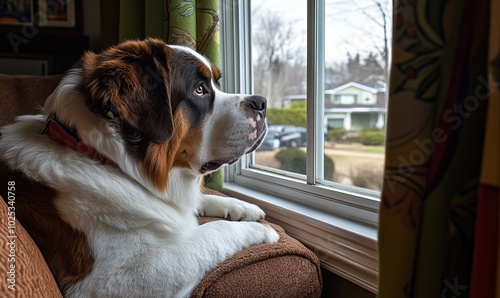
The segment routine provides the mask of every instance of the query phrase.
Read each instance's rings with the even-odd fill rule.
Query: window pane
[[[323,158],[317,158],[325,164],[317,166],[324,172],[322,183],[335,182],[380,191],[383,177],[383,167],[385,147],[386,91],[390,53],[392,1],[388,0],[325,0],[325,41],[324,106],[322,111],[325,137]],[[278,1],[252,0],[252,48],[254,92],[265,96],[269,102],[268,119],[270,124],[269,133],[260,149],[256,152],[254,166],[270,169],[279,169],[302,174],[306,174],[306,61],[307,1],[300,0]]]
[[[383,173],[387,87],[391,30],[391,1],[387,0],[327,0],[325,4],[325,106],[324,113],[326,130],[325,155],[333,160],[335,167],[334,174],[329,177],[325,176],[326,180],[377,190],[381,189]]]
[[[306,20],[307,2],[302,0],[271,1],[255,0],[252,3],[252,50],[254,85],[254,93],[265,96],[268,101],[268,113],[269,131],[263,143],[255,155],[255,165],[278,169],[300,174],[306,174],[306,38]]]

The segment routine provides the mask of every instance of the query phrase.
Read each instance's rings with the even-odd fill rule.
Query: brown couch
[[[281,237],[278,243],[270,245],[259,245],[243,250],[218,266],[206,275],[192,293],[192,297],[313,297],[319,297],[321,293],[322,282],[318,258],[309,250],[296,240],[287,235],[279,226],[273,225]],[[8,220],[7,206],[4,200],[0,200],[0,224],[3,235],[0,236],[0,270],[3,276],[0,280],[0,297],[62,297],[58,287],[49,269],[36,245],[22,226],[22,222],[16,222],[16,237],[11,237],[7,234]],[[60,77],[54,76],[45,77],[23,76],[12,76],[0,75],[0,127],[13,121],[15,116],[23,114],[33,114],[39,112],[46,98],[54,90]],[[10,266],[15,263],[15,291],[9,289]],[[201,224],[211,220],[218,220],[209,218],[200,218]],[[15,240],[13,245],[10,240]],[[15,258],[14,262],[9,257]]]

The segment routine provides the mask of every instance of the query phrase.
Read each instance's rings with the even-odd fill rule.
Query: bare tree
[[[267,97],[270,106],[275,107],[282,107],[282,102],[283,96],[294,94],[304,94],[305,68],[305,62],[306,52],[298,35],[295,31],[292,23],[288,23],[277,14],[268,12],[257,14],[261,16],[253,20],[252,34],[254,50],[254,84],[255,92],[260,93]]]
[[[383,32],[382,41],[375,46],[381,58],[381,62],[384,72],[384,76],[387,80],[389,76],[389,54],[390,44],[389,35],[390,35],[389,31],[392,27],[391,25],[392,19],[389,18],[392,16],[390,9],[389,10],[390,5],[389,0],[373,0],[376,8],[376,13],[368,13],[367,10],[361,7],[355,2],[354,3],[360,8],[361,12],[377,25],[381,27]]]
[[[356,54],[364,50],[368,56],[366,59],[371,60],[376,59],[383,70],[383,79],[387,80],[389,75],[391,39],[392,21],[391,4],[391,0],[356,0],[342,2],[343,6],[338,3],[332,3],[333,12],[328,15],[329,16],[346,23],[351,27],[359,32],[357,39],[351,35],[343,41],[348,45],[359,50]],[[360,15],[364,15],[366,21],[362,21],[357,17],[351,17],[354,15]],[[348,63],[355,60],[356,57],[348,57]],[[360,44],[359,41],[360,37],[364,42]],[[371,64],[374,61],[364,61]]]
[[[381,62],[379,58],[377,53],[371,52],[363,59],[361,59],[359,53],[353,56],[348,53],[347,62],[345,65],[346,70],[344,77],[346,81],[355,81],[357,82],[373,80],[380,80],[381,78],[385,78],[385,72],[384,68],[380,64]]]
[[[286,20],[279,14],[266,11],[259,11],[259,13],[253,13],[252,25],[252,36],[254,72],[254,87],[256,92],[266,96],[271,107],[283,107],[283,97],[287,95],[296,95],[305,94],[306,70],[305,66],[306,56],[305,41],[303,35],[296,31],[297,26],[292,22]],[[390,0],[359,0],[347,1],[332,3],[332,9],[327,10],[327,15],[346,23],[359,32],[359,36],[347,36],[345,43],[350,45],[359,51],[347,56],[346,62],[327,65],[325,72],[325,88],[333,88],[346,81],[360,81],[372,79],[388,79],[390,48],[391,25]],[[364,20],[360,21],[360,15],[365,16]],[[383,30],[373,30],[374,26]]]

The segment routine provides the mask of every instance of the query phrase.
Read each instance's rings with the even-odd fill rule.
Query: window
[[[259,204],[266,212],[267,216],[284,227],[291,234],[313,249],[320,257],[322,264],[334,272],[372,291],[376,291],[376,226],[384,157],[385,82],[387,78],[389,31],[390,1],[386,0],[327,1],[279,0],[273,1],[223,1],[221,16],[221,32],[223,52],[224,89],[229,92],[253,93],[266,96],[268,104],[269,133],[261,148],[252,155],[245,156],[236,164],[226,169],[226,189],[228,193]],[[362,145],[361,140],[367,136],[371,145]]]
[[[372,98],[372,94],[368,92],[363,92],[364,104],[373,104]]]
[[[336,105],[340,104],[341,100],[340,102],[341,96],[337,94],[335,95],[334,96],[334,105]]]
[[[334,96],[336,96],[336,102],[338,97],[338,104],[345,105],[352,105],[356,103],[356,94],[339,94]]]
[[[250,168],[283,171],[306,175],[306,167],[313,167],[306,160],[308,155],[316,155],[316,169],[310,170],[317,176],[308,183],[336,182],[345,185],[380,191],[383,177],[384,139],[383,124],[377,122],[379,114],[385,113],[385,105],[376,106],[375,97],[385,97],[385,90],[377,85],[386,80],[383,66],[387,64],[383,57],[384,50],[388,45],[383,43],[365,50],[370,35],[378,33],[381,39],[372,38],[371,43],[377,43],[389,33],[382,23],[376,31],[372,26],[378,26],[377,18],[388,11],[379,11],[389,5],[378,0],[359,0],[349,4],[336,1],[325,1],[325,14],[321,17],[324,24],[321,40],[324,45],[324,53],[320,53],[322,65],[317,69],[323,80],[315,99],[310,98],[311,88],[307,83],[307,72],[313,68],[308,66],[307,47],[307,1],[287,1],[285,6],[275,1],[271,4],[262,0],[252,0],[251,5],[250,43],[252,63],[254,92],[265,96],[268,100],[268,117],[270,133],[250,164]],[[316,136],[317,152],[311,152],[307,144],[307,122],[314,113],[314,129],[324,133]],[[340,113],[344,115],[335,124],[327,121]],[[311,101],[315,102],[317,111],[305,111]],[[333,29],[337,27],[347,30],[345,24],[349,25],[349,33]],[[374,23],[367,27],[362,25],[370,21]],[[346,16],[340,13],[346,10]]]

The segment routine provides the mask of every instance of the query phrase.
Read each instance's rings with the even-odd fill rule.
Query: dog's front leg
[[[188,283],[188,285],[179,292],[189,294],[196,286],[205,274],[227,259],[238,252],[255,245],[260,244],[269,244],[276,243],[279,239],[278,233],[270,226],[256,222],[238,222],[222,220],[211,221],[196,228],[184,244],[184,248],[174,256],[178,256],[177,260],[181,268],[186,267],[185,280],[180,282],[180,284]],[[192,268],[194,264],[198,268]],[[180,298],[185,295],[179,295]]]
[[[239,200],[235,198],[204,194],[202,198],[202,204],[200,209],[198,212],[198,216],[219,217],[234,221],[257,221],[263,219],[265,215],[261,208],[256,205]]]

